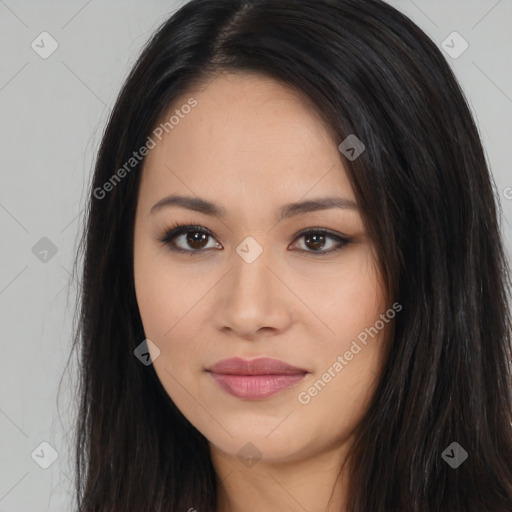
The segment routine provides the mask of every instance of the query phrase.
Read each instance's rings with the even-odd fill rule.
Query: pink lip
[[[291,387],[300,381],[308,372],[303,369],[295,367],[276,359],[268,358],[260,358],[252,360],[246,360],[239,358],[233,358],[220,361],[207,370],[221,388],[233,395],[240,398],[253,399],[264,398]]]

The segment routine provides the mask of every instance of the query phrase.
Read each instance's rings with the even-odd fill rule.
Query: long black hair
[[[499,215],[491,178],[475,123],[458,83],[439,49],[418,27],[396,9],[379,0],[191,0],[164,23],[147,44],[120,92],[102,139],[88,201],[87,218],[77,260],[83,255],[82,288],[74,347],[80,354],[79,409],[76,433],[76,487],[79,512],[144,511],[169,512],[190,510],[216,512],[217,481],[207,442],[173,404],[151,366],[141,365],[132,352],[145,338],[136,300],[133,275],[133,228],[143,158],[119,179],[112,178],[146,142],[157,122],[176,100],[219,72],[260,73],[302,91],[324,119],[338,145],[351,133],[364,143],[366,150],[354,161],[341,155],[374,246],[389,296],[404,307],[395,320],[394,334],[377,391],[359,427],[350,457],[349,511],[354,512],[499,512],[512,510],[512,433],[510,279],[500,234]],[[445,460],[455,442],[467,452],[468,459],[455,469]]]

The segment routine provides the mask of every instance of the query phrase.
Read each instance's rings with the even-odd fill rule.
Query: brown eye
[[[317,250],[322,249],[326,241],[326,237],[323,235],[315,234],[313,235],[306,235],[305,238],[305,245],[309,248],[313,250]]]
[[[303,231],[297,236],[296,240],[303,240],[303,247],[298,247],[301,252],[311,253],[319,256],[337,251],[350,242],[351,240],[338,234],[331,233],[323,229],[317,228],[309,228]]]
[[[186,238],[186,242],[191,248],[196,249],[203,249],[207,243],[209,235],[199,232],[188,232]]]
[[[220,249],[223,247],[218,243],[214,243],[213,246],[208,247],[210,240],[214,241],[214,238],[210,231],[201,226],[187,225],[180,225],[170,230],[159,240],[168,246],[170,250],[178,252],[197,253],[206,251],[213,248]]]

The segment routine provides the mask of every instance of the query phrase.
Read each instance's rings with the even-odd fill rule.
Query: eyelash
[[[183,234],[194,233],[199,233],[215,238],[212,232],[202,226],[196,225],[182,224],[175,221],[171,227],[166,229],[163,236],[157,240],[167,246],[170,251],[181,253],[187,253],[191,255],[199,254],[212,249],[182,249],[173,244],[173,240],[177,237]],[[333,239],[338,242],[339,246],[326,251],[318,250],[318,251],[299,249],[299,252],[307,253],[316,256],[320,256],[335,253],[351,242],[351,239],[331,232],[322,228],[311,227],[300,231],[294,239],[294,241],[302,237],[309,235],[319,235]]]

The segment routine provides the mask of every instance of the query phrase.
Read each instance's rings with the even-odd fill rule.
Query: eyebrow
[[[357,203],[350,199],[339,197],[324,197],[315,199],[292,203],[285,204],[279,209],[278,220],[282,220],[297,215],[328,209],[337,208],[354,210],[358,209]],[[225,208],[215,203],[202,198],[196,197],[177,195],[169,195],[156,203],[150,210],[150,214],[153,214],[165,207],[177,206],[199,212],[211,216],[226,217],[227,211]]]

